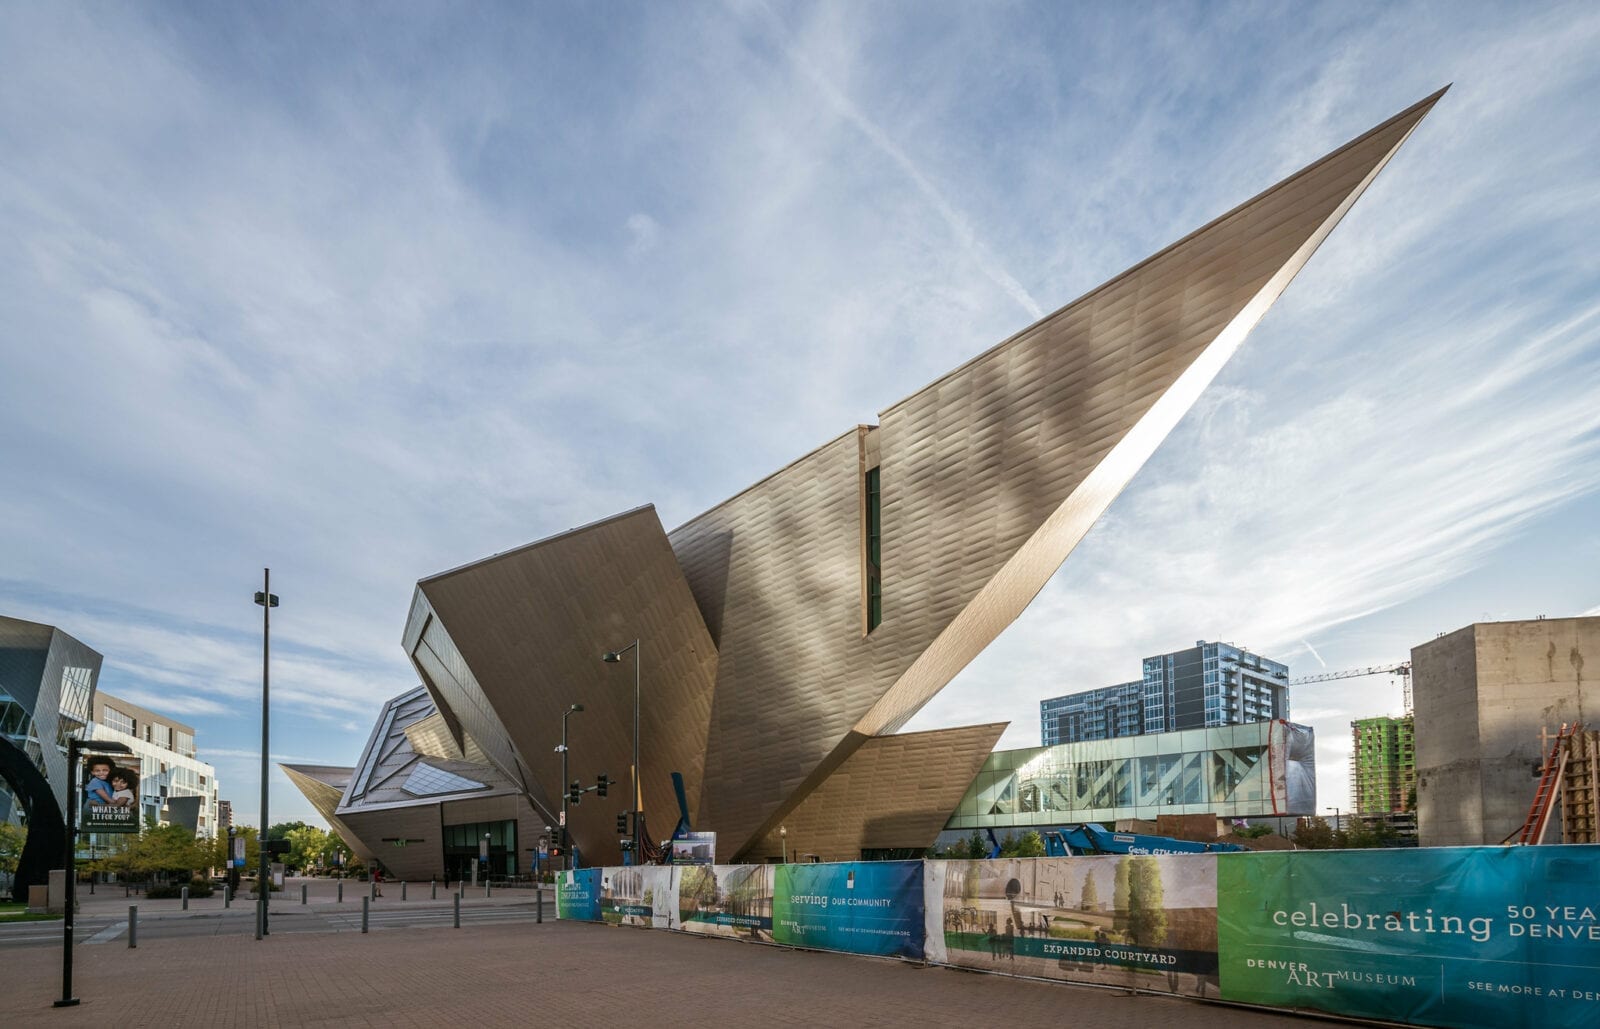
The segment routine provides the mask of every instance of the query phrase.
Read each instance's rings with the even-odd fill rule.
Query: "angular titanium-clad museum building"
[[[694,828],[718,832],[718,861],[761,860],[780,853],[779,829],[804,826],[810,853],[854,860],[863,851],[928,846],[962,800],[1004,726],[996,724],[898,736],[893,734],[1025,609],[1441,95],[1431,96],[955,370],[951,373],[669,533],[649,505],[419,581],[402,639],[431,705],[436,750],[492,770],[494,786],[524,799],[537,826],[556,824],[561,805],[563,715],[570,733],[569,775],[588,784],[601,772],[627,784],[633,745],[633,665],[640,662],[642,804],[659,836],[677,821],[670,772],[682,772]],[[450,803],[397,788],[361,827],[360,779],[334,770],[295,780],[333,805],[331,818],[374,853],[407,806],[432,810],[435,828],[408,830],[440,861]],[[615,815],[629,808],[626,784],[603,801],[591,795],[571,811],[570,829],[588,864],[619,861]],[[522,829],[512,849],[525,856],[535,841]],[[599,659],[639,641],[617,665]]]

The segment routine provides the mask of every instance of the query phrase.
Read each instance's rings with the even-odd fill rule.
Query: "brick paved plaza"
[[[7,987],[0,999],[0,1027],[252,1026],[606,1026],[641,1020],[653,1026],[1050,1026],[1081,1024],[1100,1029],[1171,1027],[1256,1029],[1307,1023],[1297,1017],[1152,996],[1137,996],[880,960],[589,924],[522,921],[435,928],[390,928],[372,931],[303,931],[309,920],[327,918],[334,905],[275,902],[275,931],[266,941],[255,942],[248,904],[224,914],[211,899],[180,915],[173,902],[151,902],[141,910],[139,947],[129,950],[125,934],[75,948],[75,1008],[52,1008],[60,989],[60,944],[11,947],[1,953]],[[126,907],[126,899],[102,894],[82,907],[86,918]],[[528,896],[476,900],[478,912],[495,905],[527,904]],[[346,900],[337,918],[358,917],[360,905]],[[394,887],[372,910],[395,910]],[[411,900],[414,911],[449,908]],[[59,936],[60,923],[34,923]]]

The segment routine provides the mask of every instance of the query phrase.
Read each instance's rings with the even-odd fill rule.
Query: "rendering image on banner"
[[[601,870],[602,882],[600,913],[602,921],[613,924],[670,929],[678,928],[679,917],[676,884],[679,870],[669,866],[644,866],[608,867]]]
[[[928,961],[999,972],[1212,998],[1218,996],[1215,855],[1162,855],[1019,859],[1007,861],[928,861]]]
[[[672,865],[710,865],[715,863],[716,843],[716,832],[691,832],[679,837],[674,838],[670,841]]]
[[[561,872],[557,879],[557,918],[583,921],[599,921],[601,917],[601,869],[581,869]]]
[[[1572,1029],[1600,1024],[1600,844],[1559,846],[1434,848],[1411,851],[1304,852],[1249,855],[1249,861],[1222,858],[1218,866],[1221,993],[1225,1000],[1316,1009],[1352,1016],[1445,1027],[1533,1027]]]
[[[139,798],[140,762],[138,757],[124,754],[115,758],[93,754],[85,759],[81,774],[82,788],[81,827],[83,832],[102,833],[138,833],[141,825]]]
[[[773,941],[773,865],[730,865],[718,866],[696,865],[678,869],[679,928],[689,932],[769,942]]]
[[[796,946],[920,960],[923,956],[924,902],[922,862],[875,862],[842,864],[786,864],[777,866],[773,910],[773,934],[775,942]]]

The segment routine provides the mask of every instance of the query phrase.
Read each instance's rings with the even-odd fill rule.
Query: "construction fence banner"
[[[1458,1029],[1572,1029],[1600,1025],[1600,844],[1534,847],[1493,847],[821,864],[612,867],[561,873],[557,895],[559,918],[654,927],[761,942],[919,960],[987,971]]]
[[[600,918],[606,923],[665,929],[677,928],[679,920],[677,887],[680,869],[672,866],[644,865],[624,867],[607,867],[598,870],[601,874]]]
[[[786,864],[777,866],[773,899],[773,938],[778,944],[921,961],[924,953],[924,901],[923,864],[920,860],[834,864]]]
[[[589,868],[563,871],[558,874],[556,895],[558,919],[565,919],[581,921],[601,921],[601,881],[602,869]]]
[[[1273,1006],[1316,1009],[1343,1015],[1449,1027],[1591,1027],[1600,1024],[1600,845],[1446,848],[1413,850],[1288,852],[1222,856],[1218,865],[1221,992],[1224,999]]]
[[[1201,997],[1218,998],[1216,855],[1162,855],[936,861],[925,862],[926,958],[931,962],[1001,973]]]
[[[773,886],[775,865],[692,865],[677,868],[677,894],[678,917],[676,928],[686,932],[773,943]]]

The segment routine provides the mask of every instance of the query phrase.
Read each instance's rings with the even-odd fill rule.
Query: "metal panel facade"
[[[587,708],[573,719],[572,776],[588,781],[599,771],[626,779],[631,729],[631,675],[599,663],[598,654],[641,639],[646,697],[642,732],[645,800],[660,832],[671,824],[670,770],[685,773],[692,816],[736,859],[768,845],[769,834],[842,772],[866,742],[898,729],[1018,616],[1187,410],[1308,258],[1437,100],[1437,93],[884,411],[879,427],[857,427],[665,536],[652,508],[644,508],[422,581],[403,639],[458,744],[470,738],[547,813],[558,793],[560,721],[571,703]],[[866,614],[868,469],[880,484],[882,620],[872,628]],[[575,813],[573,834],[595,862],[616,859],[610,816],[629,805],[583,803]]]

